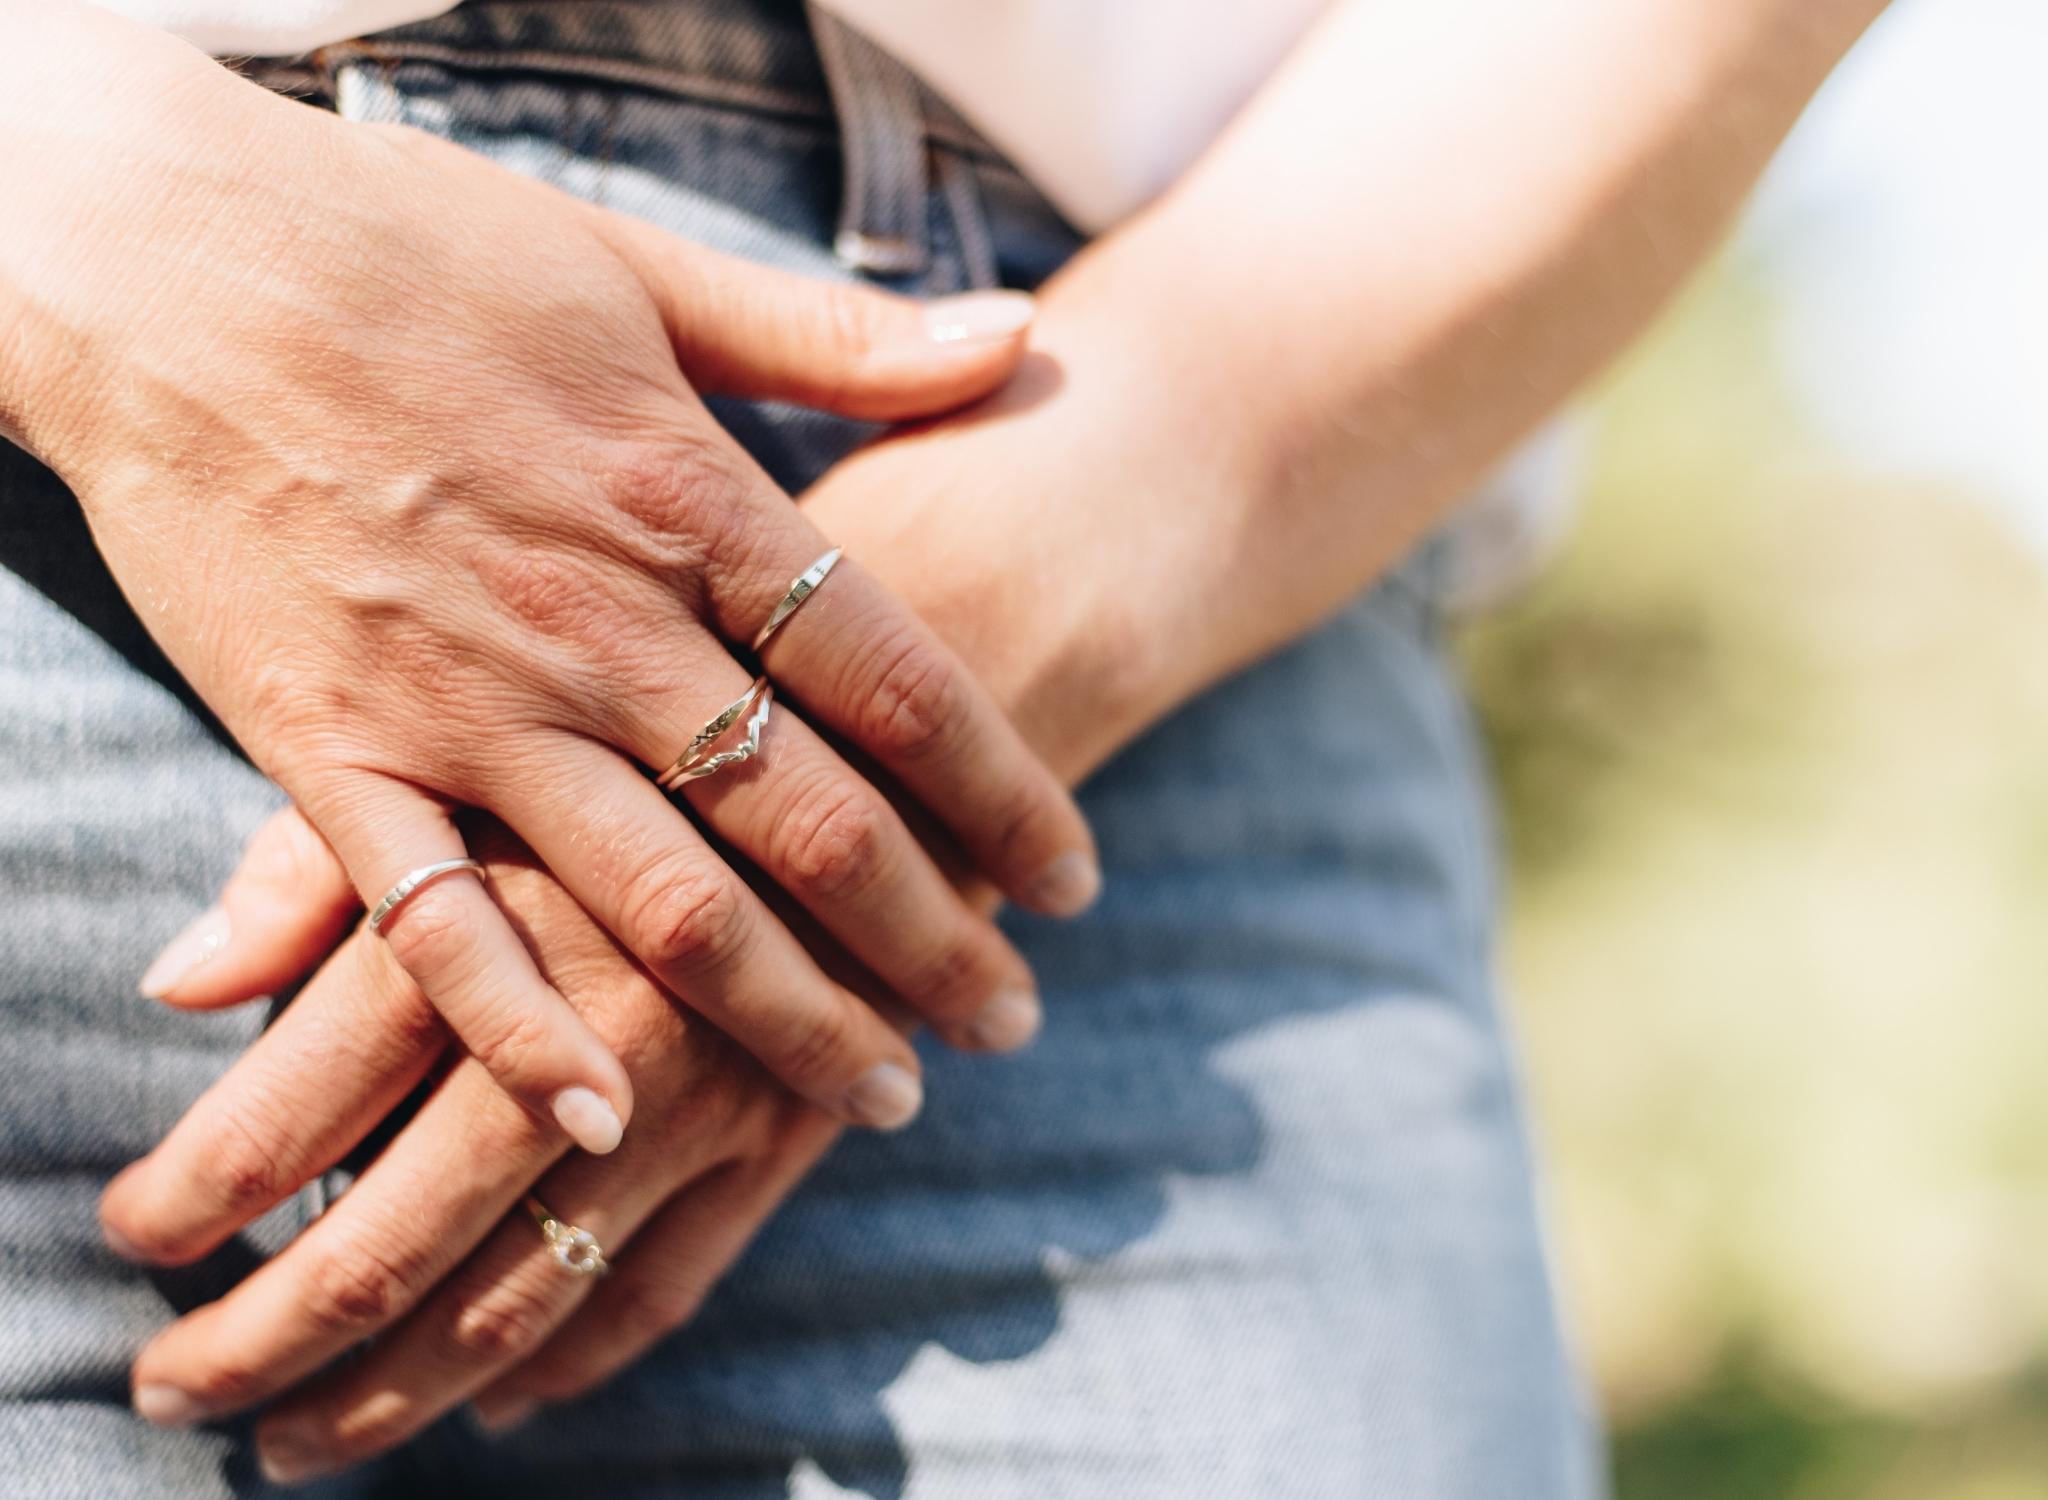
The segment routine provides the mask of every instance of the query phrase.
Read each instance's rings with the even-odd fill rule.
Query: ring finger
[[[789,707],[774,702],[751,763],[683,784],[682,793],[716,833],[804,907],[902,1002],[954,1044],[978,1050],[1009,1050],[1028,1042],[1038,1029],[1041,1011],[1029,967],[989,917],[971,909],[882,793],[847,763]],[[655,744],[632,747],[653,765],[687,739],[689,730],[671,729]],[[743,680],[735,673],[707,692],[692,692],[699,704],[736,691]]]

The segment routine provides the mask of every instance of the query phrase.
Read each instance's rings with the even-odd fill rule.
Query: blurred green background
[[[1462,644],[1499,773],[1515,881],[1505,960],[1546,1157],[1565,1300],[1612,1426],[1620,1500],[2015,1500],[2048,1496],[2048,875],[2048,571],[2023,526],[1964,480],[1920,477],[1816,420],[1796,320],[1798,288],[1772,246],[1746,234],[1600,390],[1591,405],[1584,512],[1562,558],[1526,595],[1466,629]],[[2005,378],[1982,366],[1928,373],[1942,381]],[[1910,311],[1870,304],[1877,335]]]

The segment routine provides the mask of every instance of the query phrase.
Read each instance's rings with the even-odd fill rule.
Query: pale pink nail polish
[[[321,1475],[332,1465],[324,1452],[310,1437],[285,1429],[259,1433],[256,1443],[258,1465],[265,1478],[276,1484],[293,1485]]]
[[[854,1082],[845,1095],[846,1113],[859,1123],[881,1130],[895,1130],[909,1124],[921,1109],[923,1097],[922,1086],[914,1075],[897,1063],[885,1062],[876,1065]]]
[[[171,1385],[154,1383],[137,1386],[131,1395],[134,1410],[146,1421],[157,1427],[179,1427],[191,1425],[201,1420],[205,1414],[199,1403],[185,1392]]]
[[[975,1049],[993,1052],[1010,1052],[1025,1046],[1036,1036],[1042,1025],[1043,1013],[1038,997],[1028,990],[1014,989],[997,993],[962,1030],[966,1042]]]
[[[971,345],[1005,341],[1026,330],[1035,318],[1036,304],[1029,295],[1014,291],[981,291],[938,299],[924,305],[927,334],[936,343]]]
[[[527,1421],[541,1404],[535,1397],[512,1395],[498,1398],[479,1397],[472,1404],[480,1425],[491,1433],[503,1433],[512,1430]]]
[[[1056,857],[1041,872],[1026,892],[1027,902],[1033,909],[1060,917],[1075,916],[1086,910],[1098,897],[1102,884],[1100,868],[1094,859],[1082,851],[1073,850]]]
[[[226,943],[230,934],[228,915],[217,903],[205,911],[171,940],[144,972],[139,983],[139,991],[145,998],[162,999],[200,967],[216,956]]]
[[[618,1146],[622,1138],[623,1125],[618,1114],[604,1098],[589,1088],[579,1086],[561,1090],[551,1102],[552,1113],[564,1131],[585,1151],[598,1155],[607,1154]]]

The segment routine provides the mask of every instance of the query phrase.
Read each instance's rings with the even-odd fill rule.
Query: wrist
[[[197,231],[210,218],[201,190],[210,175],[191,166],[239,150],[247,101],[271,97],[175,39],[91,6],[0,0],[0,202],[0,377],[0,432],[64,471],[77,453],[107,386],[110,358],[139,328],[115,308],[164,302],[180,236]]]

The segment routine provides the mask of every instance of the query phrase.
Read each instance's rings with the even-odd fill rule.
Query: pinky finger
[[[588,1024],[546,980],[479,873],[462,871],[422,883],[384,917],[378,935],[460,1040],[512,1097],[543,1118],[551,1117],[582,1149],[601,1155],[616,1148],[631,1110],[631,1086],[623,1066]],[[375,906],[402,881],[432,866],[453,865],[469,857],[461,835],[445,810],[413,786],[372,776],[336,795],[300,799],[348,867],[365,905]]]
[[[141,994],[184,1009],[208,1009],[233,1005],[273,993],[303,977],[334,948],[360,904],[341,861],[296,808],[289,805],[272,816],[253,834],[217,902],[172,939],[141,977]]]
[[[499,1432],[518,1425],[543,1404],[571,1399],[601,1385],[693,1317],[713,1287],[739,1257],[762,1224],[836,1139],[840,1127],[826,1115],[808,1112],[773,1156],[735,1162],[680,1193],[633,1238],[631,1255],[603,1281],[577,1316],[525,1363],[474,1397],[473,1406],[484,1425]]]

